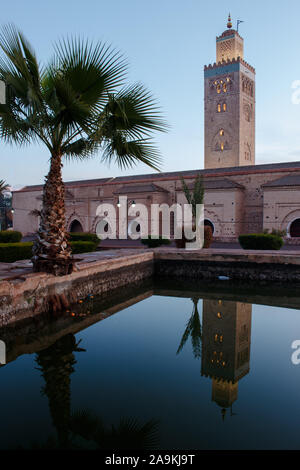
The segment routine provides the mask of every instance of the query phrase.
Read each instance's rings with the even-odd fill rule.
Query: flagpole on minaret
[[[237,33],[239,29],[239,24],[245,22],[243,20],[239,20],[238,18],[237,23]]]

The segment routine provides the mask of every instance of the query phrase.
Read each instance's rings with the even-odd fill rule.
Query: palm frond
[[[52,70],[59,71],[59,77],[67,82],[82,102],[94,108],[99,112],[107,100],[107,95],[117,89],[124,81],[127,68],[127,63],[121,53],[110,46],[100,42],[94,44],[89,41],[74,37],[61,40],[55,44],[55,57],[52,64]]]
[[[192,207],[192,211],[193,217],[196,217],[197,211],[197,205],[199,204],[203,204],[204,195],[204,191],[203,178],[201,174],[198,174],[195,180],[194,185],[193,191],[191,192],[188,187],[183,177],[184,176],[181,176],[182,188],[188,202]]]
[[[126,140],[121,132],[116,132],[104,145],[104,149],[102,157],[102,160],[107,163],[115,162],[121,169],[129,168],[141,162],[154,169],[159,171],[161,163],[161,158],[159,153],[156,148],[152,143],[150,139],[140,139],[128,141]]]
[[[4,53],[0,61],[0,75],[7,85],[13,86],[17,81],[18,78],[22,83],[22,88],[24,104],[28,104],[37,106],[41,104],[40,99],[40,77],[39,66],[34,51],[25,37],[16,27],[10,24],[3,27],[0,33],[0,47]],[[18,90],[20,95],[21,90],[19,86]]]
[[[63,153],[66,159],[75,159],[83,160],[87,158],[92,157],[97,149],[101,147],[101,143],[89,138],[80,138],[64,146],[63,147]]]
[[[4,191],[5,191],[9,189],[9,185],[5,182],[6,181],[1,179],[0,182],[0,194],[2,195]]]
[[[192,204],[192,196],[188,187],[182,175],[181,177],[182,187],[187,200],[188,204]]]
[[[69,426],[70,430],[74,435],[78,435],[82,437],[87,440],[94,440],[96,435],[103,432],[103,425],[101,420],[96,416],[88,410],[82,409],[72,412],[70,417]]]
[[[141,138],[149,135],[154,131],[167,132],[168,126],[162,117],[160,109],[152,95],[140,84],[136,84],[122,90],[115,95],[110,95],[108,102],[105,107],[103,113],[104,118],[102,124],[104,131],[108,135],[115,130],[122,130],[129,138]]]
[[[149,450],[157,448],[159,444],[158,421],[154,420],[151,420],[142,425],[134,418],[122,418],[117,426],[111,426],[111,429],[107,430],[106,434],[99,437],[98,441],[100,449],[116,449],[120,450],[127,449],[140,449]]]

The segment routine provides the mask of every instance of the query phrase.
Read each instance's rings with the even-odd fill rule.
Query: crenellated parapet
[[[213,63],[214,64],[205,65],[204,67],[204,71],[212,70],[229,65],[234,65],[241,64],[248,68],[251,72],[255,74],[255,68],[250,65],[250,64],[240,57],[236,57],[238,58],[229,59]]]

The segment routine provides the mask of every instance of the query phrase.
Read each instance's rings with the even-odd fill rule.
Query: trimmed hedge
[[[98,234],[86,232],[79,233],[81,232],[70,232],[69,234],[69,238],[70,242],[84,241],[89,242],[93,242],[93,243],[98,245],[100,242],[101,241],[97,235]]]
[[[256,250],[280,250],[283,245],[283,240],[280,236],[276,235],[268,234],[249,234],[245,235],[239,235],[239,243],[243,249]]]
[[[71,241],[70,244],[72,251],[73,254],[77,254],[91,252],[95,251],[96,247],[94,242],[88,241]]]
[[[23,242],[19,243],[0,243],[0,262],[13,262],[25,259],[32,259],[32,252],[33,242]],[[73,242],[70,242],[71,249],[73,254],[77,254],[95,251],[95,243],[88,241],[77,241]]]
[[[33,242],[24,242],[22,243],[0,243],[0,262],[14,262],[19,260],[28,259],[32,258],[32,250]]]
[[[149,248],[155,248],[164,245],[168,245],[171,243],[169,239],[164,238],[161,236],[158,238],[152,238],[149,234],[148,238],[144,239],[141,239],[142,244],[146,245]]]
[[[0,244],[3,243],[17,243],[21,241],[22,237],[22,233],[18,231],[12,231],[6,230],[8,231],[0,231]]]

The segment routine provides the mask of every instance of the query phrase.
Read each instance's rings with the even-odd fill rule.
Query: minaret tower
[[[222,35],[216,38],[216,63],[204,67],[205,95],[205,168],[219,168],[250,165],[255,165],[255,69],[244,61],[244,41],[237,31],[233,29],[230,14],[228,18],[227,28]]]

